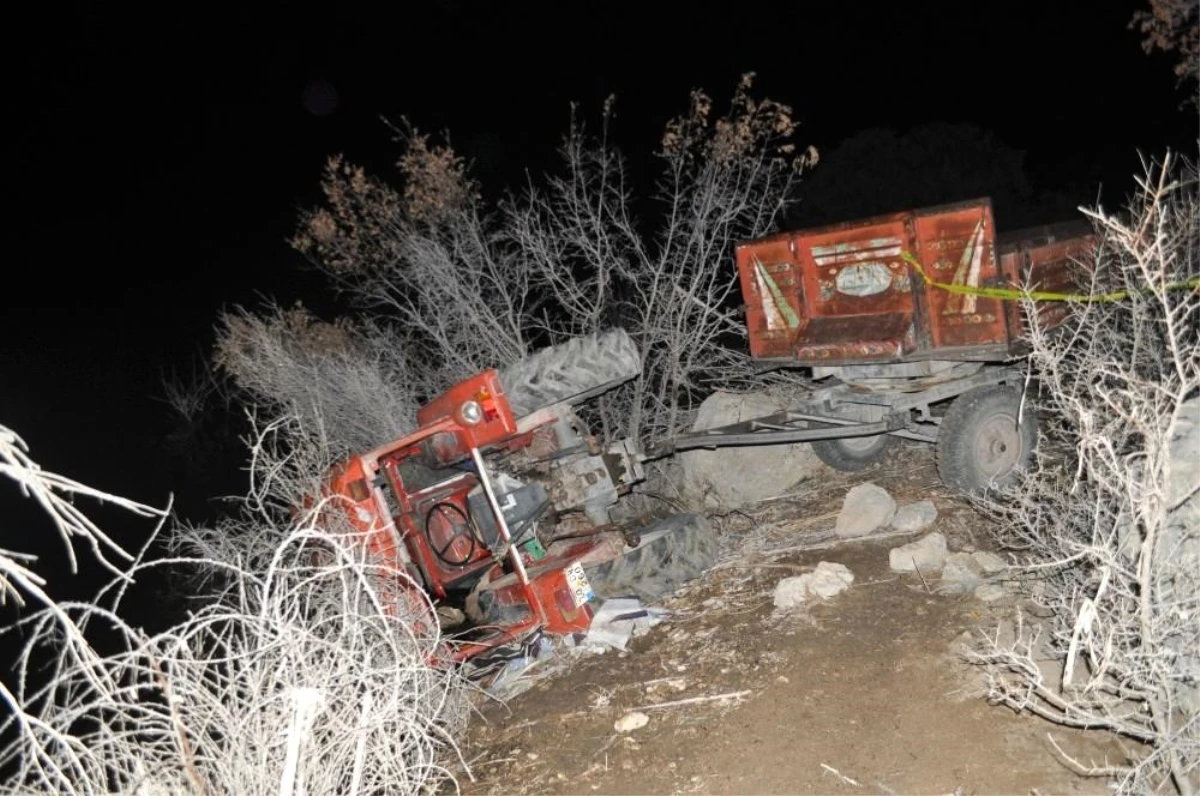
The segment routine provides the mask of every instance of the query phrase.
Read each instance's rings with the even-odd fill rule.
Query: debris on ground
[[[854,579],[854,574],[842,564],[821,561],[813,572],[785,578],[777,584],[774,594],[774,604],[777,608],[786,609],[802,606],[812,597],[828,599],[847,589]]]
[[[609,648],[625,652],[630,638],[641,635],[662,621],[669,613],[666,609],[643,606],[637,598],[615,598],[606,600],[596,612],[587,633],[569,634],[555,639],[545,636],[540,636],[527,642],[493,673],[488,675],[485,690],[488,695],[502,701],[510,700],[524,693],[538,683],[562,674],[580,654],[606,652]]]
[[[665,702],[649,703],[641,706],[641,710],[661,709],[715,702],[723,704],[738,704],[754,692],[749,689],[731,692],[699,696],[674,700]]]
[[[638,711],[633,711],[618,718],[614,724],[614,728],[617,732],[626,733],[645,727],[649,722],[649,717],[646,713]]]
[[[918,571],[923,572],[935,572],[942,569],[948,554],[946,539],[940,532],[933,532],[918,540],[892,549],[889,553],[889,563],[892,571],[904,573]]]
[[[664,609],[652,607],[643,607],[637,598],[612,598],[605,601],[596,612],[589,628],[580,645],[603,649],[611,648],[625,652],[627,643],[632,636],[640,635],[659,623],[670,613]]]
[[[566,665],[560,656],[556,655],[554,642],[546,636],[540,636],[526,647],[524,653],[511,658],[493,675],[485,690],[488,695],[503,701],[516,697],[533,687],[537,682],[560,673]]]
[[[937,520],[937,509],[931,500],[922,500],[900,507],[891,522],[892,528],[900,531],[917,532],[930,526]]]
[[[869,482],[855,486],[849,490],[843,503],[843,507],[835,522],[835,533],[842,537],[851,537],[864,536],[891,523],[896,513],[896,502],[886,490]]]

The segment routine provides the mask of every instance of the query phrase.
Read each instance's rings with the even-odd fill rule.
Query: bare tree
[[[291,242],[329,274],[337,288],[368,314],[405,330],[408,346],[405,352],[413,375],[435,392],[474,372],[520,359],[528,349],[526,338],[541,300],[529,285],[529,270],[501,245],[495,228],[461,159],[447,147],[432,146],[413,128],[397,129],[404,152],[397,163],[404,185],[398,190],[335,157],[329,162],[322,184],[326,205],[303,215],[300,233]]]
[[[1072,764],[1086,773],[1116,776],[1122,793],[1200,791],[1200,525],[1200,259],[1200,213],[1195,165],[1169,157],[1148,165],[1126,215],[1088,209],[1099,242],[1087,274],[1095,301],[1073,304],[1070,323],[1054,331],[1035,324],[1030,335],[1032,375],[1041,395],[1025,408],[1047,416],[1038,471],[1025,478],[1001,509],[1009,545],[1027,555],[1027,574],[1038,600],[1053,612],[1048,626],[1024,625],[1013,645],[992,640],[979,655],[989,665],[991,698],[1066,726],[1107,728],[1134,741],[1129,761]],[[1060,664],[1054,677],[1037,663],[1046,653]],[[1027,316],[1037,320],[1037,308],[1029,305]]]
[[[658,212],[650,219],[636,217],[624,161],[606,138],[612,107],[607,105],[600,140],[588,140],[581,125],[574,124],[562,150],[567,176],[551,179],[542,191],[533,187],[506,207],[511,237],[536,269],[535,278],[561,310],[560,334],[588,332],[616,317],[628,329],[642,352],[643,371],[624,397],[609,405],[605,428],[649,446],[670,437],[691,423],[699,401],[715,388],[731,385],[749,374],[748,361],[743,351],[744,324],[737,312],[740,294],[732,259],[733,243],[774,230],[803,168],[816,162],[815,149],[796,157],[792,141],[796,125],[787,106],[751,97],[752,75],[743,76],[724,115],[715,115],[711,98],[701,90],[693,91],[688,111],[668,123],[656,155],[661,168],[652,197]]]
[[[512,364],[540,346],[617,325],[625,326],[644,355],[645,372],[634,384],[607,398],[601,414],[604,435],[628,435],[650,444],[688,425],[694,405],[708,391],[746,376],[748,364],[738,344],[744,334],[737,311],[738,289],[731,257],[732,242],[764,233],[775,225],[802,168],[816,162],[815,149],[798,156],[791,141],[796,127],[787,106],[751,97],[752,75],[740,82],[725,115],[717,115],[707,93],[694,91],[688,111],[669,123],[657,151],[660,172],[651,198],[657,209],[648,217],[638,217],[625,161],[609,139],[613,105],[605,105],[599,137],[591,136],[575,116],[561,149],[563,168],[488,209],[458,156],[407,127],[401,129],[400,188],[394,188],[335,157],[325,173],[325,205],[306,214],[293,244],[315,261],[374,321],[405,329],[408,383],[433,392],[484,368]],[[263,370],[246,362],[247,372]]]

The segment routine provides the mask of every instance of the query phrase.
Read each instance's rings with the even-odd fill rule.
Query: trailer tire
[[[813,450],[821,461],[835,470],[846,472],[858,472],[884,459],[891,450],[897,439],[888,433],[874,436],[839,438],[811,442]]]
[[[968,494],[981,492],[990,488],[1003,488],[1013,483],[1019,470],[1027,469],[1031,464],[1037,440],[1037,423],[1032,407],[1022,405],[1021,392],[1006,386],[997,385],[975,388],[957,397],[946,412],[939,429],[936,444],[936,460],[939,476],[946,485]]]
[[[642,531],[639,545],[608,561],[592,566],[584,566],[595,595],[603,599],[634,596],[646,603],[654,602],[709,570],[715,562],[718,545],[716,531],[704,516],[692,514],[677,514],[651,524]]]
[[[573,338],[561,344],[544,348],[521,360],[500,370],[500,381],[515,417],[521,418],[547,406],[562,402],[577,405],[638,376],[642,370],[641,358],[636,346],[625,330],[617,328],[605,332]]]

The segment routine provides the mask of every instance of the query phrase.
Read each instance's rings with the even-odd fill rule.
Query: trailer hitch
[[[767,444],[811,442],[821,440],[879,435],[903,429],[906,425],[903,414],[894,414],[880,421],[866,423],[841,417],[793,411],[785,411],[779,413],[716,428],[684,433],[669,441],[656,446],[643,456],[643,461],[658,459],[688,449]]]

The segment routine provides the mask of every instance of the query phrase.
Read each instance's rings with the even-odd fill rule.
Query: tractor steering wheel
[[[434,505],[427,514],[425,520],[425,533],[436,556],[447,565],[454,567],[461,566],[470,561],[479,545],[470,520],[464,510],[455,503],[446,501]],[[439,522],[454,530],[440,547],[435,545],[430,526],[435,522]],[[459,538],[466,537],[469,541],[466,553],[460,556],[453,556],[449,553]]]

